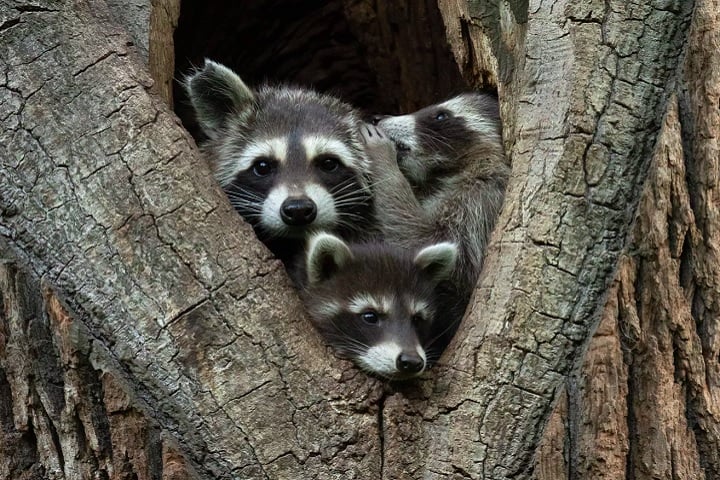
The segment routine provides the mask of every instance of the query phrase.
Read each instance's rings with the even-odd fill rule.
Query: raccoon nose
[[[419,355],[412,353],[401,353],[397,358],[396,363],[396,367],[400,372],[405,373],[417,373],[423,370],[425,363],[423,359]]]
[[[388,117],[388,115],[374,115],[371,119],[372,126],[373,125],[378,125],[381,120]]]
[[[308,225],[316,218],[317,210],[315,203],[311,200],[307,198],[287,198],[282,204],[280,209],[281,217],[284,223],[295,226]]]

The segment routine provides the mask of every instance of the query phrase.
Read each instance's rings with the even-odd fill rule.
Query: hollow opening
[[[276,83],[293,83],[336,95],[368,113],[398,113],[412,111],[470,88],[459,72],[448,44],[441,15],[434,0],[422,0],[407,2],[369,2],[361,0],[323,1],[254,0],[248,1],[217,0],[211,3],[182,1],[179,23],[175,33],[176,57],[176,78],[181,78],[195,66],[201,66],[205,57],[222,63],[233,69],[251,86],[265,82]],[[176,111],[191,132],[196,133],[185,95],[177,82],[175,86]]]

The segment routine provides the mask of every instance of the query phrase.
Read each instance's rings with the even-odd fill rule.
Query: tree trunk
[[[143,2],[139,17],[103,4],[0,1],[0,156],[0,251],[5,260],[0,269],[0,479],[19,478],[320,478],[516,478],[720,478],[720,220],[718,216],[720,61],[720,4],[717,0],[669,1],[648,5],[620,2],[457,2],[377,3],[352,0],[316,4],[326,21],[311,21],[298,6],[288,18],[299,25],[265,24],[265,39],[257,15],[234,16],[230,6],[216,22],[235,24],[267,52],[290,50],[302,39],[329,38],[327,57],[344,59],[331,76],[357,104],[378,109],[414,108],[459,88],[498,82],[506,147],[513,164],[513,177],[476,294],[459,333],[439,364],[419,383],[384,385],[334,357],[315,335],[282,269],[230,207],[168,105],[174,63],[167,46],[177,13],[177,2]],[[216,43],[186,40],[188,18],[180,17],[178,31],[178,69],[194,57],[181,48],[229,48],[217,24],[198,28],[216,28]],[[308,82],[324,67],[286,54]],[[357,61],[341,33],[359,41],[368,57]],[[278,78],[290,79],[292,69],[271,56]],[[146,34],[148,58],[135,52]],[[251,2],[242,6],[256,14],[266,7]]]
[[[667,104],[663,129],[657,142],[629,245],[622,257],[598,327],[578,371],[569,379],[549,423],[556,429],[546,431],[538,461],[539,479],[571,478],[592,479],[637,478],[720,479],[720,245],[719,150],[720,114],[717,108],[720,97],[720,1],[698,1],[695,5],[684,55]]]

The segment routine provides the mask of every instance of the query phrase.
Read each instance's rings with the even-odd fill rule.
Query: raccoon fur
[[[386,379],[401,380],[418,376],[439,356],[447,342],[446,333],[452,329],[440,307],[437,286],[446,280],[455,266],[458,248],[451,242],[442,242],[412,251],[385,243],[347,243],[338,237],[327,233],[318,233],[309,240],[304,267],[304,285],[301,292],[309,314],[319,332],[340,356],[351,359],[363,370]]]
[[[451,241],[458,245],[459,253],[457,266],[452,276],[461,317],[481,270],[485,250],[501,208],[511,169],[504,155],[501,137],[501,127],[497,100],[493,96],[476,93],[467,93],[407,115],[378,117],[373,122],[378,128],[368,125],[362,128],[369,155],[374,159],[371,169],[379,225],[387,241],[410,249],[441,241]]]
[[[367,176],[368,162],[358,131],[359,119],[354,109],[336,98],[306,89],[286,86],[264,86],[256,90],[250,89],[231,69],[207,59],[204,66],[187,77],[184,85],[200,126],[207,138],[200,147],[212,164],[217,179],[237,211],[253,226],[258,237],[287,265],[302,251],[307,237],[315,231],[332,231],[346,238],[363,238],[373,227],[373,207]]]

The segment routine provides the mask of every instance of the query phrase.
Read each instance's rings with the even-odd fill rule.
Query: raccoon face
[[[408,379],[419,375],[428,367],[427,349],[444,325],[436,308],[437,284],[449,276],[456,262],[457,250],[455,244],[443,242],[423,249],[413,256],[410,252],[384,244],[347,244],[337,237],[321,232],[310,239],[306,260],[307,282],[303,294],[309,313],[320,333],[339,355],[352,360],[362,369],[383,378],[397,380]]]
[[[340,342],[334,346],[340,355],[351,358],[365,371],[376,374],[384,378],[395,379],[409,378],[420,374],[425,369],[427,360],[425,350],[420,339],[429,337],[430,323],[434,314],[429,305],[410,296],[399,297],[361,290],[353,297],[346,299],[342,309],[333,318],[333,327],[352,338],[352,342]]]
[[[316,230],[342,231],[365,228],[371,215],[371,200],[366,178],[367,162],[357,131],[357,117],[351,107],[334,98],[303,89],[287,87],[264,87],[256,91],[249,89],[236,74],[222,65],[206,60],[205,66],[187,79],[185,85],[201,127],[209,139],[202,146],[215,167],[216,177],[238,212],[253,225],[262,239],[301,238]]]
[[[467,93],[453,98],[442,103],[430,106],[411,114],[400,116],[376,117],[376,124],[395,142],[397,149],[398,163],[402,172],[414,186],[423,186],[427,181],[459,172],[464,168],[466,159],[464,153],[478,144],[479,138],[485,138],[493,142],[500,142],[500,126],[497,100],[488,95],[483,94]]]
[[[276,137],[265,140],[255,139],[240,147],[231,164],[225,165],[226,169],[232,168],[232,177],[222,186],[238,212],[254,225],[263,237],[276,238],[284,237],[295,238],[305,237],[310,231],[352,229],[361,226],[364,219],[370,216],[371,200],[363,176],[357,167],[356,153],[338,139],[311,135],[297,137]]]

